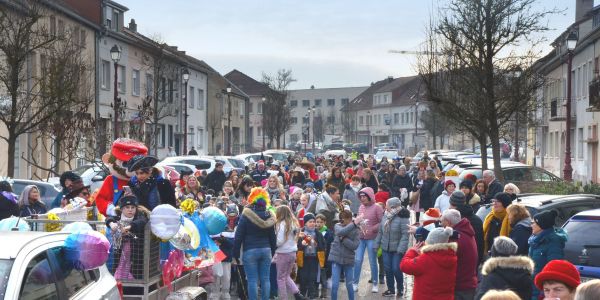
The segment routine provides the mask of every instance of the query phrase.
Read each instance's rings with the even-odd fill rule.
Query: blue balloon
[[[222,233],[225,229],[227,225],[227,218],[224,213],[224,212],[219,209],[215,207],[209,207],[202,210],[201,214],[207,229],[209,235],[214,235]]]
[[[31,231],[31,229],[29,225],[25,219],[16,217],[13,216],[0,221],[0,231],[12,231],[14,227],[19,229],[16,231]]]

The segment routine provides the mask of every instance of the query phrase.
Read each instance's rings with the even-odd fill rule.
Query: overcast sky
[[[115,0],[129,8],[125,16],[125,24],[134,17],[141,33],[151,36],[159,35],[164,41],[197,58],[205,61],[222,74],[237,69],[260,81],[262,72],[274,73],[281,68],[291,69],[297,81],[291,88],[308,88],[312,85],[318,88],[356,86],[365,86],[389,76],[396,77],[414,75],[414,56],[387,53],[388,49],[407,50],[417,50],[424,39],[424,29],[432,10],[445,4],[445,0],[221,0]],[[574,20],[575,0],[538,0],[537,9],[556,7],[567,11],[553,16],[548,21],[549,26],[557,29],[546,33],[547,38],[551,41]],[[549,45],[544,51],[550,51]]]

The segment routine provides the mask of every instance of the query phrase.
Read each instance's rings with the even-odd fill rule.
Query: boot
[[[299,292],[293,295],[295,300],[308,300],[308,298],[304,296]]]
[[[320,298],[322,299],[326,299],[328,294],[328,290],[327,288],[323,288],[322,287],[321,292]]]

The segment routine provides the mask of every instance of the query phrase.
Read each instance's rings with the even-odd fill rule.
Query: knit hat
[[[396,197],[391,197],[393,198],[389,198],[386,202],[386,207],[394,208],[397,207],[401,206],[401,201],[400,199]]]
[[[452,193],[449,201],[452,206],[457,207],[465,205],[466,201],[466,197],[464,193],[462,191],[458,190]]]
[[[434,222],[439,221],[441,217],[441,213],[439,209],[437,208],[429,208],[424,214],[422,217],[422,219],[423,225],[427,225]]]
[[[126,195],[128,196],[123,196],[119,201],[119,207],[123,208],[124,207],[128,205],[138,206],[138,200],[136,196],[132,195]]]
[[[422,227],[418,227],[415,231],[415,233],[414,235],[416,240],[419,241],[424,241],[427,239],[429,232],[429,230],[424,227],[420,226]]]
[[[456,186],[456,185],[453,180],[449,180],[451,179],[447,180],[444,183],[444,189],[445,189],[451,184],[455,186]]]
[[[580,283],[580,275],[578,271],[575,266],[571,263],[565,260],[552,260],[547,263],[540,273],[538,273],[534,280],[535,284],[538,289],[543,290],[543,283],[550,280],[559,282],[563,283],[574,290]]]
[[[303,190],[300,188],[295,186],[291,186],[290,189],[290,195],[292,195],[297,192],[301,192],[302,194]]]
[[[555,225],[555,221],[557,216],[557,212],[553,210],[546,210],[535,214],[533,218],[535,222],[540,228],[545,229],[551,228]]]
[[[453,230],[451,227],[447,227],[443,228],[439,227],[432,230],[429,233],[426,239],[426,244],[430,245],[434,244],[447,243],[450,237],[452,236]]]
[[[248,201],[247,202],[249,206],[253,206],[258,209],[264,209],[269,206],[270,206],[270,201],[269,196],[267,192],[264,188],[256,187],[251,189],[251,191],[248,197]]]
[[[503,236],[497,236],[494,240],[491,250],[491,256],[495,257],[502,256],[509,256],[514,255],[518,252],[518,247],[516,243],[511,239],[507,237]]]
[[[473,182],[469,180],[464,180],[460,183],[459,187],[460,189],[464,187],[470,189],[468,190],[472,190],[473,186]]]
[[[370,187],[366,187],[362,189],[358,192],[359,197],[363,195],[367,196],[370,200],[370,201],[374,201],[375,199],[375,195],[373,189]]]
[[[500,192],[496,194],[495,195],[493,199],[494,199],[502,203],[503,207],[505,208],[509,206],[512,202],[513,199],[512,198],[508,193]]]
[[[314,183],[311,181],[307,181],[305,184],[305,188],[314,188]]]
[[[312,213],[308,213],[304,215],[303,220],[304,224],[307,224],[310,220],[314,220],[315,218],[315,217]]]

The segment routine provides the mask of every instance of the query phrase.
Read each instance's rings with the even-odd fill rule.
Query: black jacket
[[[224,184],[227,179],[224,172],[222,171],[216,171],[216,170],[207,175],[207,176],[203,183],[207,188],[208,189],[212,189],[217,195],[221,190],[222,192],[223,186]]]
[[[509,257],[492,257],[485,262],[482,268],[482,272],[483,278],[478,287],[475,299],[481,299],[486,292],[490,290],[504,290],[509,289],[518,294],[521,299],[532,299],[532,289],[533,281],[532,274],[534,266],[534,262],[526,256],[511,256]]]
[[[434,205],[435,198],[433,198],[432,194],[434,186],[438,182],[434,179],[429,178],[424,180],[423,184],[420,189],[419,207],[426,211],[430,208],[432,208]]]
[[[460,213],[462,217],[468,219],[475,233],[474,237],[477,245],[478,261],[480,263],[482,262],[484,257],[483,253],[484,245],[483,222],[477,215],[475,215],[473,210],[470,205],[466,204],[456,208]]]
[[[372,175],[374,176],[370,176],[369,180],[362,180],[364,185],[373,189],[374,193],[377,193],[378,191],[378,185],[376,177],[375,176],[377,175]]]
[[[271,175],[265,170],[262,171],[262,172],[257,169],[251,173],[251,176],[255,183],[259,184],[260,185],[262,180],[267,179]]]
[[[400,197],[400,189],[402,188],[406,188],[408,192],[412,191],[413,189],[413,183],[409,175],[407,173],[403,176],[397,174],[394,178],[392,183],[391,192],[392,197]]]
[[[490,203],[494,196],[498,193],[503,192],[504,189],[502,184],[496,179],[495,179],[489,184],[485,199],[485,203]]]
[[[442,180],[438,180],[434,187],[433,188],[431,193],[432,195],[432,199],[435,201],[443,192],[445,190],[444,183]]]
[[[11,216],[19,216],[20,211],[18,206],[16,202],[7,198],[4,195],[0,194],[0,220],[6,219],[7,218]],[[5,193],[7,192],[2,192]]]
[[[512,229],[509,236],[518,246],[518,250],[517,254],[527,256],[529,252],[529,248],[528,239],[531,237],[532,233],[531,221],[529,218],[525,218],[517,223]]]
[[[138,198],[139,204],[151,211],[153,209],[158,205],[163,204],[168,204],[176,207],[175,191],[168,180],[159,175],[154,174],[144,182],[139,182],[135,176],[131,178],[128,184],[131,188],[134,195]]]

